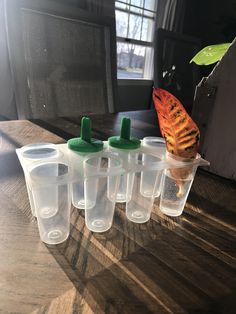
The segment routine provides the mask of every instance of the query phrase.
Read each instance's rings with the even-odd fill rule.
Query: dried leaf
[[[197,153],[199,143],[200,135],[199,130],[197,126],[187,113],[180,101],[170,93],[165,90],[158,88],[154,88],[153,93],[153,99],[156,110],[157,111],[160,128],[162,135],[165,139],[168,152],[180,157],[187,158],[195,158]]]

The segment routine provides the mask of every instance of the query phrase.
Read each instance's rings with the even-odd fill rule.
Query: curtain
[[[186,0],[160,0],[158,1],[157,12],[157,28],[163,28],[171,31],[178,32],[182,32],[185,13],[185,10]]]
[[[10,68],[10,64],[7,43],[6,28],[5,23],[4,0],[0,0],[0,119],[8,118],[9,119],[16,119],[18,118],[15,99],[14,90]],[[114,18],[114,24],[113,28],[115,29],[115,0],[67,0],[53,0],[52,2],[58,2],[63,4],[72,6],[77,7],[81,9],[86,10],[97,16],[109,16]],[[113,49],[115,55],[115,45]]]
[[[17,117],[15,102],[14,92],[13,91],[11,74],[9,62],[7,43],[6,34],[5,24],[4,11],[4,7],[3,0],[0,0],[0,119],[8,118],[9,119],[16,119]]]

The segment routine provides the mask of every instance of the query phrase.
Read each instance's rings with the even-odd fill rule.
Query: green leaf
[[[232,43],[222,43],[224,44],[220,44],[208,46],[204,48],[196,54],[190,62],[194,62],[198,65],[209,65],[214,63],[220,60],[224,55],[228,49],[231,44]]]

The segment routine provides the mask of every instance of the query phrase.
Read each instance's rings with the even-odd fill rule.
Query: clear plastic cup
[[[163,138],[157,137],[145,137],[142,142],[142,145],[147,153],[142,155],[143,164],[146,165],[157,161],[161,161],[164,159],[166,152],[165,140]],[[152,195],[153,189],[154,184],[158,185],[157,186],[156,192],[154,196],[159,198],[160,192],[160,186],[162,174],[163,170],[159,170],[155,171],[154,170],[150,171],[146,171],[141,173],[141,177],[140,192],[145,198],[145,196],[149,197]]]
[[[72,165],[73,173],[74,180],[72,184],[72,203],[74,207],[81,209],[85,209],[85,202],[84,179],[84,175],[83,162],[86,158],[94,156],[99,152],[103,150],[103,142],[97,139],[91,138],[91,120],[87,117],[83,117],[81,120],[81,130],[80,134],[81,136],[77,138],[73,138],[68,141],[69,156],[70,160],[70,164]],[[95,191],[97,184],[95,179],[94,181],[94,186],[90,188]],[[95,206],[91,201],[91,207]],[[87,201],[87,209],[89,205]]]
[[[160,158],[156,157],[152,155],[143,153],[139,153],[136,159],[136,163],[132,165],[132,169],[130,171],[128,175],[128,182],[127,199],[130,200],[126,202],[126,215],[129,220],[138,223],[143,223],[147,222],[150,218],[151,213],[156,195],[158,194],[160,182],[160,177],[159,172],[163,169],[163,164]],[[148,180],[146,174],[151,174],[152,174]],[[144,176],[146,180],[142,180]]]
[[[166,150],[166,148],[165,139],[161,137],[154,137],[150,136],[148,137],[144,137],[142,141],[142,146],[148,149],[152,154],[156,154],[160,156],[159,157],[165,156]]]
[[[21,148],[16,150],[24,172],[27,190],[28,195],[31,209],[32,215],[36,217],[36,213],[35,208],[32,191],[31,187],[31,183],[28,171],[28,166],[31,164],[40,160],[50,160],[58,157],[59,156],[59,152],[55,144],[49,143],[35,143],[33,144],[26,145]]]
[[[72,202],[73,206],[77,208],[83,209],[85,208],[84,189],[83,167],[83,162],[84,158],[80,155],[75,152],[71,151],[69,152],[70,160],[70,164],[72,165],[74,174],[77,178],[76,182],[73,182],[71,186],[72,190]]]
[[[128,175],[126,171],[125,173],[121,175],[118,189],[116,198],[116,202],[123,203],[129,201],[129,194],[127,194],[128,186],[134,179],[134,174],[130,174],[129,177],[129,183],[128,180]],[[125,169],[128,169],[130,164],[136,163],[138,156],[139,155],[135,152],[139,150],[133,150],[132,152],[119,149],[117,149],[109,147],[109,151],[115,153],[122,160],[122,164]],[[109,177],[110,184],[112,184],[113,177]]]
[[[179,216],[182,214],[191,186],[193,182],[196,171],[198,166],[203,165],[210,165],[207,161],[203,160],[199,154],[196,157],[196,159],[186,159],[179,157],[173,155],[167,152],[167,157],[166,159],[169,164],[169,169],[165,169],[163,173],[161,186],[160,207],[161,212],[169,216]]]
[[[74,183],[73,181],[71,185],[72,197],[72,202],[73,206],[80,209],[84,209],[85,207],[84,186],[84,177],[83,162],[88,154],[79,154],[71,150],[68,150],[69,156],[70,165],[72,166],[73,172],[73,177],[75,178]]]
[[[130,164],[136,163],[135,157],[136,159],[136,152],[138,152],[140,148],[141,142],[139,139],[131,136],[131,122],[130,118],[123,117],[121,123],[121,128],[119,136],[113,136],[108,138],[109,150],[110,151],[118,155],[122,160],[124,168],[128,169]],[[122,203],[130,200],[127,199],[128,179],[127,173],[125,173],[121,176],[116,201]],[[131,175],[128,180],[132,181]]]
[[[115,207],[116,198],[120,179],[120,176],[122,172],[122,163],[120,159],[111,154],[107,153],[103,153],[102,155],[94,157],[89,158],[84,161],[85,177],[85,222],[88,229],[94,232],[104,232],[110,229],[112,225]],[[112,180],[108,180],[108,178],[112,178]],[[90,204],[94,204],[93,208]],[[94,190],[94,185],[96,187]]]
[[[74,179],[71,185],[72,195],[72,202],[73,206],[79,209],[85,209],[85,200],[84,181],[84,168],[83,164],[84,160],[85,160],[90,157],[91,158],[99,155],[97,154],[99,153],[80,154],[82,153],[79,154],[71,150],[69,150],[69,155],[70,165],[72,166],[73,172],[73,177]],[[94,184],[91,188],[95,193],[96,195],[97,182],[98,181],[94,180]],[[97,165],[99,168],[99,158],[97,159],[98,161]],[[91,202],[90,206],[93,207],[94,203]],[[88,202],[87,204],[87,208],[89,206]]]
[[[69,235],[70,219],[71,196],[70,191],[70,172],[68,164],[58,161],[53,162],[49,162],[33,165],[30,170],[30,174],[32,190],[37,217],[40,236],[42,241],[48,244],[57,244],[65,241]]]

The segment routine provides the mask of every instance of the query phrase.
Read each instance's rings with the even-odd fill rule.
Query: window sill
[[[153,80],[147,79],[120,79],[116,80],[118,81],[118,86],[126,86],[128,85],[135,86],[133,85],[138,86],[149,86],[153,85]]]

